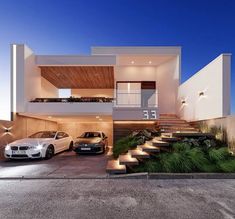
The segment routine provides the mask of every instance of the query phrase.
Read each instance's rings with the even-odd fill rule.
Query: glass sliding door
[[[117,104],[118,106],[129,107],[140,107],[141,105],[141,82],[118,82],[117,85],[117,91],[116,89],[117,95]]]

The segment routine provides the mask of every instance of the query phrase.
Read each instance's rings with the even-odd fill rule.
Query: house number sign
[[[156,110],[143,110],[143,119],[146,120],[152,120],[157,119],[157,114]]]

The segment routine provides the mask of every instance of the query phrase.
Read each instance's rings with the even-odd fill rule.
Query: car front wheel
[[[46,151],[45,159],[47,160],[53,157],[54,153],[54,149],[53,146],[50,145],[50,147],[49,145]]]

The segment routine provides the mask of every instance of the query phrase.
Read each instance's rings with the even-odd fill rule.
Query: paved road
[[[16,180],[14,181],[0,180],[0,218],[63,218],[137,218],[158,218],[163,219],[167,218],[198,219],[222,219],[220,218],[230,219],[235,218],[235,180],[143,180],[111,179],[95,180],[61,179],[59,180]]]
[[[107,161],[107,155],[77,155],[73,152],[64,152],[54,156],[51,160],[11,160],[11,161],[3,159],[0,160],[0,178],[5,177],[48,177],[46,176],[53,177],[78,177],[87,176],[92,177],[92,176],[96,177],[98,176],[102,177],[106,175],[105,169]]]

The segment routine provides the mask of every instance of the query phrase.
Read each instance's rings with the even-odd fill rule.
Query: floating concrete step
[[[160,152],[160,148],[155,146],[150,145],[145,143],[146,144],[141,145],[140,144],[137,148],[145,152],[153,153],[157,153]]]
[[[163,134],[171,132],[172,133],[190,133],[199,132],[196,130],[177,130],[165,129],[161,129],[161,133],[163,133]]]
[[[129,150],[128,153],[131,154],[131,155],[133,158],[142,159],[150,158],[150,155],[146,152],[139,149],[135,149],[133,150]]]
[[[167,136],[162,135],[161,138],[162,141],[169,142],[174,142],[178,141],[178,138],[177,137]]]
[[[137,159],[131,156],[132,155],[128,153],[128,154],[123,155],[119,155],[119,161],[120,165],[138,165],[139,163]]]
[[[117,174],[126,173],[126,166],[124,165],[120,165],[119,160],[117,159],[113,160],[115,159],[111,160],[109,160],[106,167],[106,172],[110,174]]]
[[[159,140],[155,138],[153,140],[145,142],[148,144],[152,146],[163,147],[169,146],[169,143],[161,140]]]
[[[192,128],[192,126],[191,126],[187,123],[172,123],[174,124],[170,123],[164,123],[166,122],[162,123],[159,123],[158,126],[160,127],[164,127],[162,128],[167,127],[191,127]]]
[[[184,120],[176,119],[165,119],[161,118],[157,120],[158,125],[159,124],[164,123],[175,123],[176,124],[180,123],[183,124],[181,123],[186,124],[188,123]]]
[[[178,137],[202,137],[206,136],[209,137],[213,137],[214,135],[210,133],[193,132],[175,132],[171,134],[173,135],[171,136]]]
[[[180,130],[196,130],[196,128],[188,126],[184,126],[184,127],[172,125],[173,126],[160,126],[161,129],[165,129]]]

